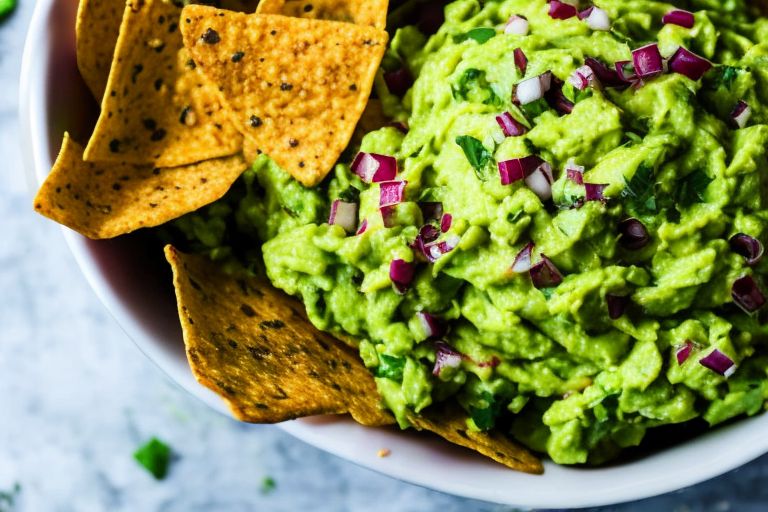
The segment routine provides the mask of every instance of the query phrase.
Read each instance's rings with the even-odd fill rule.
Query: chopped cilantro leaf
[[[475,41],[480,44],[483,44],[492,38],[496,35],[496,30],[492,28],[475,28],[463,34],[455,35],[453,39],[455,43],[460,43],[465,41],[471,39]]]
[[[722,86],[729,90],[730,90],[735,80],[738,76],[739,68],[734,67],[725,65],[727,66],[719,66],[716,71],[717,71],[716,77],[714,81],[714,89]]]
[[[687,207],[705,201],[704,195],[709,184],[714,180],[701,170],[696,170],[680,180],[677,187],[678,192],[677,197],[677,202],[682,206]]]
[[[477,139],[471,136],[463,135],[456,138],[456,142],[462,149],[468,161],[475,171],[478,179],[485,181],[487,178],[486,173],[486,169],[492,158],[491,152]]]
[[[473,68],[469,68],[462,73],[456,84],[452,86],[452,94],[455,99],[477,102],[490,105],[500,106],[502,101],[485,77],[485,72],[481,70]]]
[[[385,354],[379,354],[379,361],[380,363],[376,370],[376,376],[386,378],[397,381],[402,381],[404,368],[406,360],[406,358],[389,356]]]
[[[621,198],[626,200],[628,208],[639,214],[652,214],[657,212],[657,207],[655,193],[655,185],[653,168],[643,163],[637,169],[631,180],[627,181],[624,189],[621,193]]]
[[[575,104],[592,97],[593,93],[591,88],[580,90],[576,88],[567,81],[562,87],[563,94],[567,99]]]
[[[470,406],[470,415],[474,423],[480,430],[485,431],[492,429],[494,427],[496,418],[499,415],[501,404],[497,402],[492,394],[484,390],[481,395],[481,407]]]
[[[154,476],[158,480],[164,479],[167,474],[170,461],[171,450],[169,446],[158,439],[153,437],[145,444],[134,453],[135,460]]]
[[[545,98],[540,98],[540,99],[524,105],[519,106],[523,112],[528,119],[533,119],[537,117],[550,109],[550,107]]]
[[[515,212],[511,212],[507,214],[507,220],[508,222],[513,224],[517,222],[524,214],[524,209],[523,211],[522,209]]]
[[[261,494],[268,494],[272,492],[276,489],[277,485],[275,480],[271,477],[267,476],[262,480],[261,487]]]
[[[17,5],[17,0],[0,0],[0,19],[3,19],[14,11]]]
[[[359,196],[360,192],[357,188],[350,186],[339,194],[339,199],[346,202],[353,203],[357,203],[359,200]]]
[[[7,491],[0,491],[0,512],[10,512],[14,507],[17,498],[21,491],[21,487],[19,483],[15,483],[11,489]]]

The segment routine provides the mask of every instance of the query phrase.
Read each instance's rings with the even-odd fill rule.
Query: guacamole
[[[444,400],[457,401],[466,412],[469,429],[501,429],[560,464],[599,463],[640,442],[649,428],[701,419],[712,425],[761,411],[768,396],[768,337],[762,288],[768,265],[761,257],[768,219],[768,42],[768,19],[759,18],[745,0],[694,0],[669,3],[651,0],[597,0],[593,6],[538,0],[457,0],[445,6],[445,21],[435,34],[424,34],[417,24],[396,29],[377,81],[377,99],[394,124],[366,134],[359,147],[351,147],[322,186],[306,189],[263,154],[224,199],[173,224],[192,248],[228,265],[245,265],[253,272],[264,271],[275,286],[302,299],[313,324],[356,345],[386,405],[405,429],[410,415]]]

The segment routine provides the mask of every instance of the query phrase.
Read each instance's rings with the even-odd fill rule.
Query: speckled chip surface
[[[363,25],[367,25],[382,29],[386,26],[387,11],[389,0],[369,0],[365,1],[355,0],[262,0],[259,5],[257,11],[262,14],[280,14],[288,16],[348,22]]]
[[[178,23],[181,7],[158,0],[134,0],[127,4],[99,120],[85,152],[86,161],[105,161],[152,165],[158,167],[173,167],[238,153],[242,146],[242,138],[223,111],[219,92],[216,87],[207,82],[183,47]]]
[[[62,147],[54,167],[35,198],[35,209],[40,213],[92,239],[111,238],[146,227],[154,227],[198,209],[220,198],[247,167],[245,160],[239,155],[173,168],[158,168],[110,163],[92,163],[83,161],[83,148],[65,134]]]
[[[78,8],[76,28],[76,44],[78,68],[86,84],[98,101],[102,99],[108,78],[121,22],[125,9],[125,2],[121,0],[81,0]]]
[[[532,474],[543,474],[543,466],[540,460],[527,449],[497,430],[493,430],[485,432],[473,430],[467,427],[466,414],[458,405],[447,403],[437,403],[418,414],[409,415],[409,420],[415,428],[432,432],[452,443],[473,450],[494,460],[512,469]]]
[[[356,353],[328,334],[317,330],[304,315],[301,303],[277,290],[268,282],[252,278],[239,278],[225,274],[219,265],[202,256],[185,254],[168,245],[164,253],[173,270],[177,302],[189,364],[198,381],[221,396],[238,419],[249,422],[274,423],[305,416],[350,413],[355,420],[364,425],[377,426],[394,423],[393,417],[382,408],[374,380]]]
[[[375,74],[383,56],[388,38],[383,30],[348,23],[259,14],[246,15],[202,6],[187,6],[183,12],[181,25],[185,44],[198,66],[221,90],[233,122],[244,134],[249,154],[265,153],[305,186],[315,186],[327,175],[349,142],[369,98]]]

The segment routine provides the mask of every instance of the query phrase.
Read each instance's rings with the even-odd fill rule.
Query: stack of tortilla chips
[[[89,141],[74,141],[65,133],[59,157],[34,201],[36,211],[92,239],[109,239],[144,228],[158,226],[220,199],[258,154],[266,154],[305,186],[315,186],[325,178],[349,143],[368,103],[373,83],[389,39],[385,28],[388,0],[261,0],[225,0],[220,8],[168,0],[130,0],[126,3],[102,0],[81,0],[77,23],[77,61],[87,86],[101,103],[101,113]],[[382,408],[373,378],[352,349],[310,325],[299,303],[281,293],[265,281],[228,275],[205,257],[183,254],[169,246],[165,254],[173,269],[178,306],[189,362],[198,380],[222,396],[239,420],[272,423],[309,415],[350,413],[360,424],[381,426],[393,423],[393,417]],[[470,447],[512,468],[541,473],[540,461],[502,435],[467,431],[462,411],[436,408],[410,420],[418,428],[433,431],[455,443]]]

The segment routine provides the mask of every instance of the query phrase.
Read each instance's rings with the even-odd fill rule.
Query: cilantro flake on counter
[[[17,0],[0,0],[0,20],[11,14],[17,6]]]
[[[155,437],[153,437],[145,444],[138,449],[134,454],[134,459],[158,480],[162,480],[166,477],[171,457],[171,450],[169,446]]]
[[[270,494],[276,489],[277,485],[275,480],[271,477],[267,476],[262,480],[261,487],[261,494]]]

